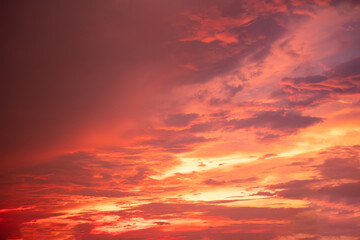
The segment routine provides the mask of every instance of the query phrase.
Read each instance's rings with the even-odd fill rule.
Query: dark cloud
[[[209,178],[211,179],[207,179],[203,181],[204,184],[216,186],[227,185],[242,183],[246,183],[255,181],[259,179],[255,177],[249,177],[251,178],[241,179],[234,179],[227,181],[220,181]]]
[[[171,126],[182,127],[186,126],[193,121],[199,117],[199,115],[195,113],[190,113],[188,114],[174,114],[167,117],[164,122],[166,124],[164,125]]]
[[[135,162],[132,158],[131,160],[121,159],[121,161],[111,161],[100,158],[93,154],[85,152],[79,152],[58,157],[39,164],[3,174],[0,179],[1,188],[6,190],[7,194],[0,197],[1,205],[10,207],[16,204],[24,205],[33,204],[43,204],[45,200],[45,196],[63,196],[66,198],[76,195],[94,197],[117,197],[117,198],[134,195],[124,184],[139,184],[144,181],[148,181],[148,175],[153,173],[148,167],[155,163],[157,166],[169,164],[169,159],[161,155],[155,157],[149,161],[148,165],[145,164],[146,160],[141,158]],[[58,202],[57,197],[53,201]]]
[[[272,93],[272,96],[279,99],[282,102],[289,107],[302,107],[315,106],[324,102],[336,100],[339,96],[349,94],[355,94],[360,93],[360,79],[359,75],[360,63],[360,58],[356,58],[335,66],[323,75],[317,75],[302,77],[288,78],[283,78],[280,83],[280,89]]]
[[[351,4],[353,6],[359,5],[359,1],[355,0],[332,0],[330,1],[333,5],[337,6],[341,5],[345,3]]]
[[[205,212],[205,215],[210,216],[225,216],[229,218],[234,220],[247,219],[288,219],[295,216],[305,210],[300,208],[266,208],[246,207],[242,207],[224,208],[218,207]]]
[[[307,200],[315,199],[327,201],[332,202],[342,202],[347,204],[356,205],[360,200],[360,182],[350,183],[346,183],[333,186],[334,185],[328,185],[320,188],[315,185],[310,185],[316,181],[316,180],[305,180],[301,181],[293,181],[288,183],[276,185],[278,189],[285,189],[277,191],[277,195],[282,197],[296,199],[309,199]],[[274,189],[274,186],[271,187]]]
[[[70,154],[58,157],[41,163],[35,164],[33,166],[10,172],[3,175],[1,179],[5,186],[10,180],[12,184],[24,183],[25,182],[31,184],[54,184],[62,186],[76,184],[86,186],[92,186],[98,184],[91,180],[94,171],[88,168],[89,165],[94,164],[100,167],[108,168],[117,165],[116,163],[107,163],[102,161],[92,154],[84,152],[77,152],[79,153]]]
[[[236,1],[216,2],[168,1],[145,2],[111,1],[100,4],[96,1],[88,1],[52,3],[43,0],[33,4],[18,5],[11,3],[2,4],[1,25],[4,33],[1,42],[3,53],[1,59],[1,79],[4,79],[0,96],[2,111],[0,148],[5,157],[12,160],[36,158],[38,152],[74,149],[84,141],[84,132],[102,129],[123,121],[137,122],[161,111],[161,106],[149,96],[160,95],[175,86],[207,82],[217,76],[221,77],[235,71],[242,63],[255,63],[259,65],[271,52],[272,44],[287,32],[282,22],[294,16],[285,14],[283,9],[293,8],[292,3],[272,2],[240,3]],[[207,36],[228,32],[236,40],[230,44],[223,44],[220,40],[209,42],[196,40],[182,41],[190,35],[195,35],[204,30]],[[230,98],[242,90],[242,84],[229,85],[225,83],[223,91]],[[179,66],[186,64],[194,65],[198,71],[180,71]],[[229,99],[214,97],[212,103],[219,104]],[[242,24],[240,19],[252,19],[246,24]],[[2,165],[16,166],[9,161]],[[312,7],[310,3],[299,4]],[[217,31],[219,24],[223,29]],[[209,25],[211,21],[216,25]]]
[[[166,225],[170,225],[170,223],[168,222],[155,222],[156,224],[161,226]]]
[[[105,161],[98,157],[90,153],[80,152],[59,157],[44,163],[39,164],[31,168],[24,169],[21,173],[29,176],[30,178],[33,177],[33,180],[28,179],[29,182],[40,184],[56,184],[62,186],[76,184],[86,186],[95,186],[99,184],[99,179],[94,179],[93,176],[98,173],[103,181],[110,181],[112,178],[107,171],[112,171],[116,169],[129,170],[133,167],[125,162],[113,162]]]
[[[236,94],[243,90],[243,83],[235,85],[230,85],[229,83],[225,82],[224,82],[221,90],[220,91],[221,95],[223,95],[223,97],[222,98],[216,97],[217,98],[212,97],[210,100],[210,105],[219,105],[223,104],[230,103]],[[240,75],[238,74],[234,73],[237,75]],[[240,78],[242,77],[237,77]],[[243,79],[242,82],[244,81]]]
[[[278,184],[269,186],[269,188],[274,189],[289,189],[306,188],[310,185],[319,183],[322,180],[314,179],[311,179],[307,180],[293,180],[289,182],[283,183]]]
[[[207,179],[203,182],[208,185],[223,185],[226,183],[223,181],[218,181],[211,179]]]
[[[117,146],[105,146],[103,147],[99,147],[98,150],[101,151],[109,152],[114,153],[120,153],[128,155],[134,155],[143,153],[147,150],[146,149],[136,148],[128,148]]]
[[[127,177],[123,183],[127,184],[136,185],[141,184],[139,183],[144,180],[149,176],[147,175],[151,175],[152,171],[150,169],[142,167],[137,167],[137,173],[135,175]]]
[[[338,179],[336,180],[343,179],[356,180],[360,180],[360,160],[357,156],[353,158],[336,158],[326,159],[323,164],[322,164],[316,167],[324,177],[330,179]]]
[[[250,63],[260,64],[271,53],[272,43],[282,36],[287,31],[281,24],[271,16],[258,14],[249,24],[231,24],[232,21],[236,22],[247,16],[237,15],[233,19],[229,16],[221,16],[227,13],[234,9],[223,8],[226,4],[214,4],[214,6],[209,6],[198,12],[191,12],[190,17],[197,20],[192,21],[188,30],[192,36],[184,39],[190,39],[179,45],[179,50],[190,54],[184,59],[198,67],[198,70],[187,76],[178,78],[177,84],[182,84],[203,83],[207,82],[215,77],[220,77],[225,76],[238,68],[243,63]],[[210,42],[202,41],[202,38],[212,38],[220,32],[217,28],[222,24],[226,25],[222,33],[230,33],[232,37],[237,41],[224,45],[222,41],[218,39]],[[226,85],[223,90],[229,94],[235,94],[243,89],[241,84],[226,88]],[[213,98],[213,104],[219,104],[228,102],[228,98]],[[203,12],[209,9],[217,9],[215,16],[209,16]],[[247,6],[239,3],[234,3],[239,9],[239,11],[248,11]],[[263,38],[258,38],[260,34]]]
[[[148,217],[152,216],[159,217],[166,217],[170,214],[179,214],[185,216],[194,212],[200,212],[202,216],[221,216],[229,218],[234,220],[247,219],[288,219],[306,210],[301,208],[278,208],[236,207],[230,207],[215,205],[196,203],[178,203],[180,204],[172,203],[152,203],[136,207],[135,209],[143,211],[143,216]]]
[[[85,131],[90,129],[95,125],[106,128],[110,121],[122,122],[126,119],[141,119],[136,115],[151,114],[155,107],[147,100],[141,100],[144,88],[157,93],[153,87],[146,88],[147,78],[140,76],[148,70],[139,71],[139,66],[148,66],[155,62],[162,62],[174,71],[183,60],[175,61],[172,54],[176,54],[179,46],[178,29],[173,25],[182,11],[198,8],[197,4],[159,1],[155,3],[141,3],[111,1],[103,4],[93,1],[51,3],[44,0],[32,4],[17,5],[12,3],[3,3],[1,9],[1,28],[5,32],[1,42],[3,53],[1,57],[1,73],[2,85],[0,99],[3,116],[0,121],[2,136],[0,140],[0,149],[5,158],[18,159],[31,158],[31,153],[43,152],[54,148],[72,149],[77,146]],[[164,73],[154,74],[148,78],[171,85],[177,82],[169,69],[166,80],[162,77]],[[153,107],[143,107],[148,104]]]
[[[221,128],[221,122],[213,121],[208,121],[210,122],[205,122],[191,125],[191,126],[188,131],[194,133],[208,132],[216,130],[220,128]]]
[[[223,112],[219,112],[211,113],[210,116],[213,117],[224,117],[230,113],[229,111],[221,111]]]
[[[38,219],[40,219],[50,217],[59,216],[62,214],[56,213],[50,213],[46,211],[30,209],[30,210],[11,211],[7,212],[0,212],[0,217],[2,221],[0,221],[0,239],[5,239],[3,240],[15,238],[14,239],[20,238],[20,240],[23,236],[23,234],[20,229],[21,229],[21,224],[25,222],[29,222]]]
[[[276,193],[272,193],[267,191],[262,191],[258,192],[254,194],[251,195],[253,196],[274,196],[275,194]]]
[[[240,228],[240,225],[234,225],[232,226],[225,226],[215,227],[209,226],[208,228],[196,230],[192,229],[185,228],[180,232],[174,232],[162,231],[160,227],[133,231],[124,233],[117,236],[121,239],[146,239],[150,236],[152,237],[149,239],[175,239],[173,240],[181,239],[192,240],[205,239],[207,238],[213,240],[231,240],[235,239],[240,240],[269,240],[273,239],[276,235],[273,231],[269,230],[265,231],[258,226],[254,225],[248,226],[249,225],[242,226],[248,228],[252,227],[258,229],[259,227],[259,232],[249,232],[244,229]],[[92,240],[100,239],[110,240],[114,238],[104,234],[100,234],[98,235],[86,235],[84,239]]]
[[[0,124],[2,135],[0,142],[0,150],[5,157],[16,155],[15,160],[31,157],[30,153],[62,147],[71,148],[78,143],[78,138],[90,125],[107,124],[109,117],[118,121],[131,116],[136,105],[129,105],[130,99],[138,90],[141,80],[132,73],[138,69],[138,63],[147,64],[160,56],[159,47],[164,48],[164,42],[172,38],[172,27],[161,20],[170,12],[161,10],[161,2],[152,3],[149,9],[146,3],[139,4],[111,1],[101,5],[95,1],[81,1],[74,3],[70,1],[56,2],[39,1],[33,4],[2,3],[1,12],[1,28],[5,32],[1,42],[2,53],[1,60],[1,75],[2,83],[0,101],[3,114]],[[168,4],[169,10],[177,4]],[[126,115],[120,113],[126,111]]]
[[[273,153],[269,153],[264,155],[260,158],[263,159],[264,159],[277,156],[278,155]]]
[[[327,195],[332,199],[330,200],[336,201],[342,198],[352,200],[357,200],[353,202],[355,203],[360,200],[360,182],[356,182],[354,183],[349,183],[341,184],[337,186],[327,186],[320,189],[318,191],[319,194]],[[355,198],[357,199],[352,199]]]
[[[328,79],[326,76],[320,76],[312,76],[296,78],[285,78],[280,82],[281,89],[277,91],[272,94],[273,97],[282,99],[289,107],[300,107],[313,106],[321,103],[329,98],[330,98],[332,91],[331,87],[320,84],[324,81]]]
[[[195,144],[210,142],[216,139],[210,138],[206,138],[202,136],[198,136],[190,134],[185,132],[177,131],[168,131],[162,130],[160,131],[155,131],[153,136],[151,140],[147,140],[140,143],[145,146],[150,146],[156,149],[161,149],[166,152],[185,152],[192,151]]]
[[[128,192],[116,191],[118,190],[113,189],[109,190],[103,189],[92,189],[86,188],[88,189],[70,190],[69,192],[69,190],[58,192],[63,194],[70,195],[92,196],[97,197],[106,197],[117,198],[130,196],[134,196],[135,194]]]
[[[284,77],[283,82],[287,82],[292,83],[296,85],[297,84],[303,84],[301,83],[308,84],[313,84],[320,83],[328,79],[328,77],[320,75],[317,75],[313,76],[302,77],[294,78],[285,78]]]
[[[128,192],[117,190],[114,188],[109,189],[109,190],[101,188],[87,187],[77,187],[76,191],[68,188],[64,188],[57,187],[55,188],[51,186],[43,186],[41,190],[30,191],[33,196],[43,196],[47,195],[56,194],[71,196],[81,196],[98,197],[102,197],[119,198],[129,196],[134,196],[135,194]]]
[[[228,121],[226,125],[232,130],[255,127],[253,128],[268,128],[274,130],[278,130],[287,133],[292,133],[296,132],[300,129],[308,127],[315,124],[323,121],[322,119],[317,117],[303,116],[299,112],[289,111],[284,111],[281,110],[277,111],[269,111],[259,112],[255,113],[253,117],[241,119],[235,119]]]
[[[358,57],[345,62],[340,64],[336,66],[327,73],[330,76],[328,77],[337,78],[344,78],[354,76],[356,76],[360,74],[360,57]],[[356,79],[360,80],[359,78]]]

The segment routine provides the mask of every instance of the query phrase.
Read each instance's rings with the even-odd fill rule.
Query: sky
[[[360,240],[360,1],[356,0],[141,0],[93,0],[35,1],[1,1],[0,6],[1,45],[0,132],[0,240],[111,240],[115,239],[184,240]]]

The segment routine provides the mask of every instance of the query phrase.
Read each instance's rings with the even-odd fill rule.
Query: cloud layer
[[[360,45],[360,6],[358,1],[310,0],[233,1],[164,1],[39,1],[30,4],[2,3],[0,23],[4,33],[2,38],[1,77],[3,84],[1,90],[0,187],[0,239],[39,240],[66,239],[184,239],[221,240],[225,239],[282,240],[316,239],[323,240],[357,240],[359,236],[360,170]]]

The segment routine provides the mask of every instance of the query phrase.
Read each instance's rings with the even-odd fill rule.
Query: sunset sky
[[[0,2],[1,50],[0,187],[0,240],[116,240],[121,239],[178,240],[360,240],[360,0],[75,0],[59,0],[11,1]]]

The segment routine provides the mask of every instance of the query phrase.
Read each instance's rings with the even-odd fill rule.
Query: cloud
[[[335,66],[333,69],[328,72],[328,74],[330,77],[337,78],[356,77],[358,79],[360,72],[359,65],[360,67],[360,57],[356,57],[358,58],[350,59],[350,60]]]
[[[275,20],[266,14],[252,14],[245,5],[241,4],[243,15],[229,14],[236,3],[218,3],[211,7],[204,3],[181,2],[130,3],[111,1],[105,4],[63,3],[61,7],[53,3],[35,4],[27,8],[18,8],[12,4],[7,5],[5,29],[9,34],[2,40],[7,49],[4,53],[4,70],[1,77],[8,80],[3,83],[2,102],[3,116],[1,123],[3,137],[0,141],[0,148],[7,158],[15,161],[28,162],[41,156],[54,157],[64,151],[75,151],[85,146],[111,145],[110,141],[129,129],[141,126],[148,120],[162,112],[163,107],[168,101],[158,103],[158,98],[169,98],[170,89],[183,85],[209,82],[216,76],[221,77],[237,69],[242,62],[260,62],[270,53],[271,45],[286,30]],[[243,88],[239,85],[230,85],[223,90],[231,97]],[[184,65],[195,66],[199,71],[190,71],[178,67]],[[39,22],[32,18],[32,14],[43,16],[46,21]],[[10,168],[18,168],[10,161],[2,161],[3,165]],[[214,96],[214,103],[223,102],[226,98]],[[124,9],[133,9],[132,15]],[[13,28],[20,28],[15,34]],[[63,21],[63,16],[68,16],[67,20]],[[26,29],[35,30],[28,33]],[[103,137],[90,137],[100,135]]]
[[[240,207],[224,208],[215,208],[210,210],[205,213],[205,215],[214,216],[225,216],[235,220],[242,219],[289,219],[295,216],[305,210],[300,208],[267,208],[245,207]]]
[[[311,0],[197,1],[125,1],[61,3],[45,2],[22,6],[7,2],[2,9],[4,33],[1,77],[4,81],[0,95],[2,108],[0,150],[3,154],[0,163],[1,206],[11,210],[0,211],[0,238],[49,239],[191,239],[212,240],[235,239],[251,240],[290,239],[348,239],[358,237],[359,167],[356,143],[357,124],[346,125],[345,118],[356,115],[357,105],[348,102],[358,102],[359,88],[359,5],[352,1]],[[335,142],[344,142],[347,146],[330,146]]]
[[[186,126],[193,121],[199,117],[199,115],[195,113],[190,113],[188,114],[174,114],[167,117],[164,122],[165,122],[165,125],[169,126],[182,127]]]
[[[5,239],[19,239],[23,238],[23,232],[21,231],[22,223],[44,218],[51,217],[55,217],[60,215],[62,214],[56,213],[50,213],[50,212],[37,209],[34,209],[30,210],[25,210],[21,211],[11,212],[0,213],[0,219],[1,217],[0,226],[0,238]]]
[[[148,8],[142,4],[111,1],[105,4],[78,2],[80,3],[37,3],[27,7],[18,7],[12,4],[6,4],[7,11],[1,13],[7,20],[3,26],[7,33],[7,37],[2,39],[2,45],[7,46],[2,63],[1,79],[8,79],[3,84],[1,95],[1,107],[5,116],[1,120],[1,129],[0,150],[8,160],[5,166],[16,168],[11,160],[18,162],[28,162],[46,154],[52,157],[65,149],[73,151],[88,139],[85,135],[100,131],[107,131],[109,124],[113,127],[115,123],[137,118],[137,107],[146,101],[133,102],[132,98],[141,95],[138,87],[144,79],[140,75],[148,70],[140,70],[138,64],[144,66],[153,61],[155,55],[159,56],[160,51],[155,50],[164,47],[163,43],[172,35],[166,28],[167,23],[163,21],[161,15],[167,19],[167,11],[156,10],[153,14],[143,10]],[[37,21],[32,17],[43,15],[43,21]],[[134,9],[133,14],[127,14],[128,7]],[[152,3],[152,7],[161,5]],[[113,19],[106,19],[105,15]],[[20,31],[13,32],[13,28]]]
[[[273,92],[272,96],[284,101],[287,106],[292,107],[304,107],[315,106],[328,101],[334,101],[343,95],[360,94],[360,79],[359,74],[360,62],[360,58],[355,58],[335,66],[330,71],[323,73],[326,75],[314,75],[303,77],[288,78],[283,78],[280,83],[280,90]]]
[[[192,24],[192,28],[189,32],[187,36],[181,39],[181,41],[199,41],[205,43],[210,43],[216,41],[226,44],[236,43],[239,41],[236,34],[234,34],[231,30],[236,27],[240,27],[248,23],[253,20],[253,17],[247,16],[246,15],[240,18],[233,18],[225,16],[221,16],[220,10],[216,7],[212,7],[198,15],[192,14],[187,14],[189,19],[195,22],[195,24]]]
[[[219,185],[223,185],[226,183],[223,181],[218,181],[211,179],[206,179],[204,182],[205,184],[210,185],[216,185],[214,186]]]
[[[143,167],[137,167],[137,173],[135,175],[127,177],[124,182],[124,184],[126,184],[137,185],[141,183],[141,181],[145,180],[152,172],[150,169]]]
[[[294,189],[307,187],[310,185],[315,184],[320,182],[320,180],[316,179],[313,179],[309,180],[293,180],[289,182],[283,183],[278,184],[270,186],[271,189]]]
[[[360,161],[359,157],[354,157],[352,158],[334,158],[326,159],[323,164],[322,164],[316,167],[324,177],[330,179],[343,179],[356,180],[360,180]]]
[[[190,126],[189,131],[194,133],[209,132],[220,128],[222,126],[213,121],[211,122],[205,122],[191,125],[191,128]]]
[[[237,239],[242,240],[269,240],[274,239],[275,235],[272,231],[265,231],[261,229],[257,232],[247,232],[240,229],[240,225],[235,225],[232,227],[226,226],[214,227],[210,226],[204,229],[196,229],[188,225],[184,225],[181,231],[165,231],[165,232],[158,228],[151,228],[129,232],[119,235],[119,237],[126,239],[133,239],[140,238],[145,239],[149,237],[147,236],[152,236],[152,238],[161,240],[165,239],[174,240],[184,240],[186,239],[193,240],[199,239],[206,240]],[[86,235],[86,239],[93,240],[97,237],[101,237],[101,239],[111,239],[104,235],[100,235],[96,236]]]
[[[193,135],[188,133],[179,131],[164,130],[154,131],[154,135],[151,136],[152,139],[143,141],[140,144],[144,146],[148,146],[156,149],[160,149],[166,152],[173,152],[175,153],[193,151],[195,144],[206,143],[215,140],[214,138],[205,138],[207,137]]]
[[[134,196],[135,194],[127,192],[123,192],[114,190],[98,189],[90,189],[86,188],[88,189],[70,190],[64,190],[56,192],[57,193],[59,193],[67,195],[79,195],[84,196],[103,197],[118,198],[130,196]]]
[[[233,220],[248,219],[274,219],[289,219],[302,212],[307,210],[302,208],[272,208],[250,207],[231,207],[216,205],[197,203],[150,203],[134,208],[142,211],[144,217],[158,217],[162,216],[168,219],[171,214],[178,214],[186,216],[195,212],[201,213],[201,216],[219,216],[226,217]],[[128,211],[135,210],[133,209]]]
[[[214,98],[214,97],[210,99],[210,105],[219,105],[229,103],[235,95],[239,92],[243,90],[243,82],[242,84],[234,85],[229,85],[228,83],[224,83],[222,89],[222,95],[223,93],[224,97],[218,97]],[[221,95],[220,93],[219,95]]]
[[[351,205],[356,205],[360,199],[360,193],[359,195],[360,186],[360,182],[356,182],[354,183],[348,183],[340,184],[335,186],[329,185],[323,187],[309,186],[308,183],[302,184],[301,185],[285,187],[286,186],[280,186],[280,188],[284,188],[284,190],[280,190],[276,192],[277,195],[285,198],[298,199],[318,200],[322,201],[326,201],[336,203],[343,203]]]
[[[232,130],[247,128],[266,128],[274,130],[278,130],[282,132],[290,134],[296,132],[300,129],[308,127],[323,121],[323,119],[317,117],[303,116],[298,112],[292,111],[286,111],[280,110],[278,111],[270,111],[256,112],[253,117],[240,119],[235,119],[228,121],[226,125]]]
[[[309,171],[317,173],[314,178],[306,179],[299,179],[267,186],[266,188],[274,192],[279,196],[292,199],[305,199],[311,201],[323,201],[331,203],[340,203],[352,205],[359,201],[360,196],[358,193],[359,183],[359,150],[357,145],[351,146],[335,146],[319,152],[317,156],[299,164],[290,166],[299,166],[306,171]],[[316,162],[321,162],[321,164],[313,164]]]
[[[274,196],[275,194],[276,193],[272,193],[267,191],[260,191],[254,194],[251,195],[253,196]]]

